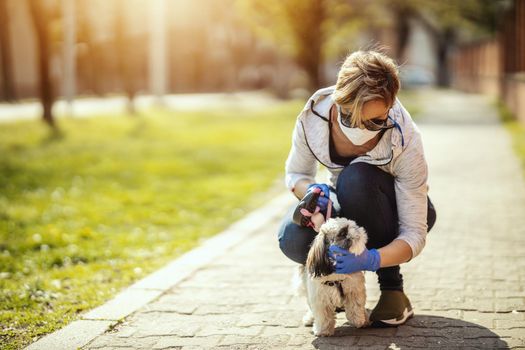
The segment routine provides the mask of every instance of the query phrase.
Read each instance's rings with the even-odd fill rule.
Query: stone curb
[[[199,269],[204,267],[257,231],[261,229],[272,220],[280,219],[285,211],[293,202],[293,197],[287,192],[271,200],[267,205],[252,212],[220,233],[204,241],[201,245],[177,258],[164,267],[138,281],[104,304],[84,314],[81,319],[73,322],[59,330],[47,335],[26,347],[27,350],[70,349],[77,349],[83,346],[115,325],[123,318],[133,313],[192,275]]]

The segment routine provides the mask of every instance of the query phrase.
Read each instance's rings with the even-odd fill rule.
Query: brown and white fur
[[[336,244],[354,254],[360,254],[365,248],[367,237],[365,230],[353,221],[345,218],[332,218],[322,225],[319,232],[311,246],[308,255],[306,265],[300,265],[297,272],[295,281],[298,294],[306,294],[308,310],[303,319],[303,325],[308,326],[313,325],[313,333],[317,336],[329,336],[334,335],[336,308],[344,307],[347,319],[351,325],[359,328],[367,325],[368,319],[365,308],[366,296],[364,272],[360,272],[349,274],[339,274],[333,273],[333,264],[327,256],[329,245]],[[341,296],[341,290],[336,284],[340,283],[344,297]],[[335,284],[330,281],[341,281]],[[325,284],[326,281],[332,285]]]

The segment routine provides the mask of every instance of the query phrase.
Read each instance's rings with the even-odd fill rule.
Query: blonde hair
[[[333,95],[333,100],[339,105],[344,108],[349,108],[352,114],[350,121],[353,127],[358,127],[362,125],[362,108],[365,102],[380,99],[384,101],[387,106],[392,106],[400,87],[399,74],[398,68],[394,61],[385,54],[377,51],[367,50],[359,50],[348,55],[341,67],[339,71],[336,86]]]

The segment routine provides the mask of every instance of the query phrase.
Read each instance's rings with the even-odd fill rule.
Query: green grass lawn
[[[214,235],[270,198],[269,188],[282,188],[284,164],[290,146],[293,124],[304,102],[295,101],[255,110],[194,112],[173,112],[153,110],[136,117],[126,115],[73,119],[60,118],[59,124],[64,136],[60,138],[52,137],[40,121],[0,124],[0,344],[7,349],[20,348],[44,334],[60,328],[86,311],[104,302],[123,288],[197,245],[204,238]]]
[[[513,147],[517,155],[520,160],[521,166],[523,170],[523,174],[525,177],[525,125],[522,123],[516,120],[514,116],[502,101],[498,101],[495,103],[500,115],[500,117],[504,125],[509,132],[512,138]]]
[[[397,96],[401,102],[401,103],[410,114],[413,120],[417,121],[417,119],[421,112],[421,102],[419,96],[419,91],[415,89],[401,89]]]
[[[517,121],[507,121],[504,125],[510,133],[512,137],[513,141],[513,145],[514,149],[520,160],[523,174],[525,178],[525,125]]]

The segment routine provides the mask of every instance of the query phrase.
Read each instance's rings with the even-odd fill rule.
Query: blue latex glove
[[[380,253],[375,249],[370,250],[366,249],[359,255],[356,255],[336,245],[331,245],[329,248],[329,257],[331,260],[336,262],[335,267],[335,273],[344,274],[348,274],[364,270],[369,271],[377,271],[380,267]]]
[[[321,212],[326,218],[326,214],[329,200],[330,196],[330,190],[328,185],[326,184],[315,184],[315,183],[310,185],[307,189],[306,194],[307,194],[313,191],[313,189],[317,188],[321,189],[322,193],[318,200],[317,204],[319,207]]]

